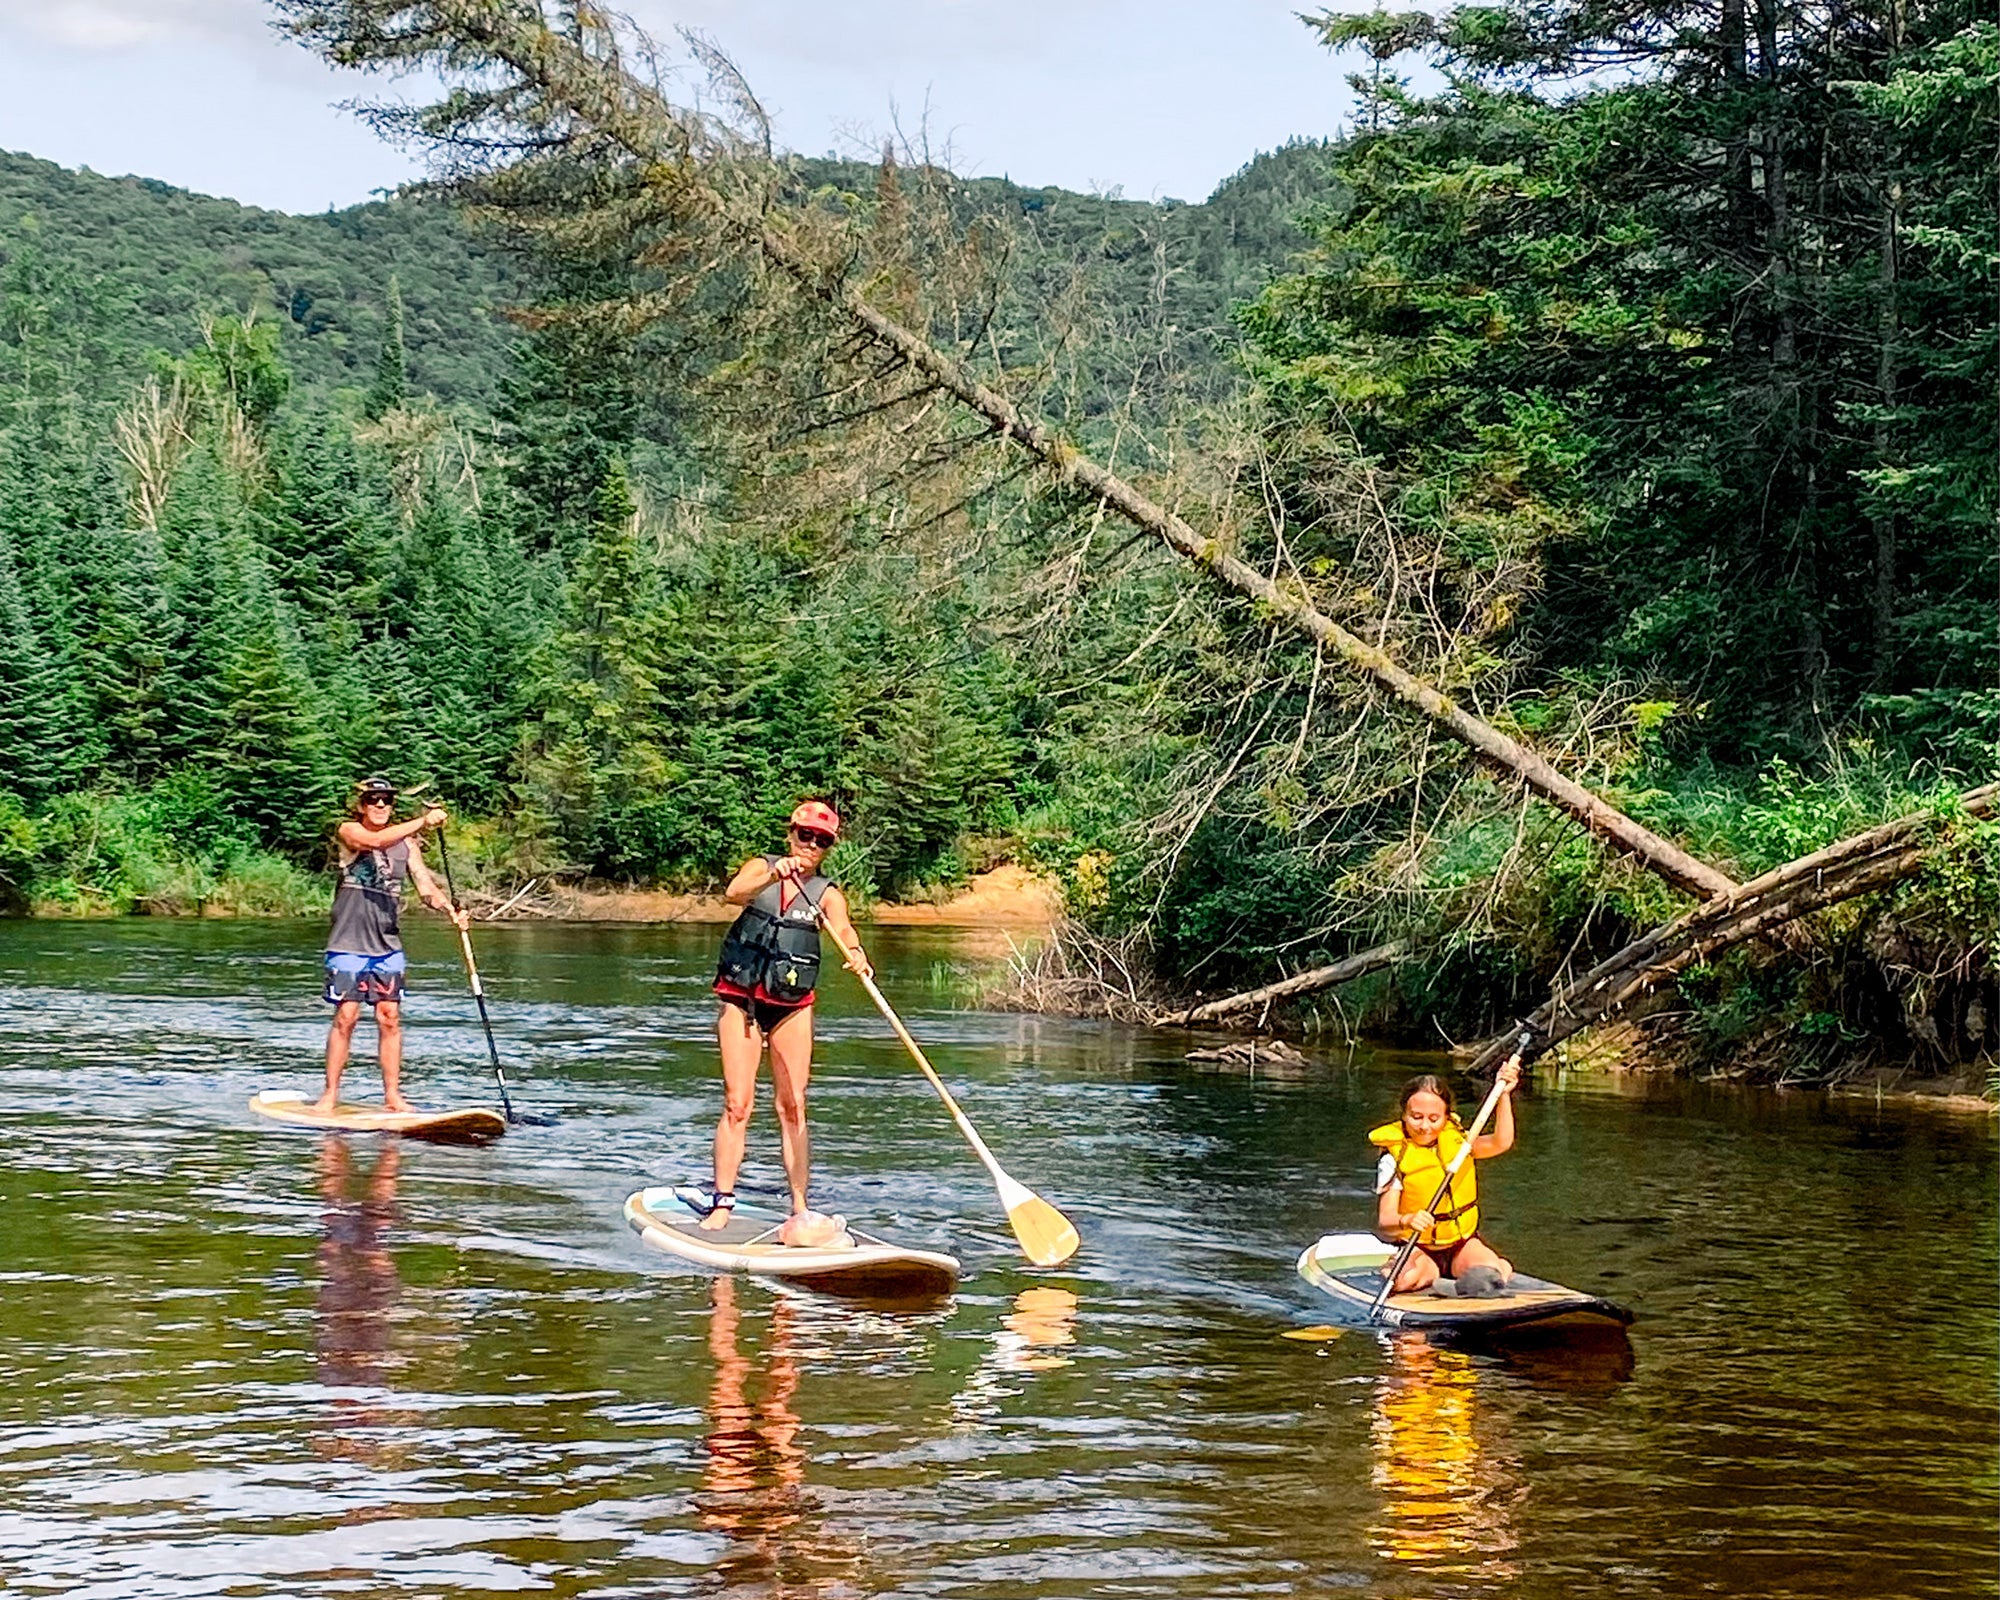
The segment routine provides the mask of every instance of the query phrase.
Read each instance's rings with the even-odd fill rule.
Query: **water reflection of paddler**
[[[709,1346],[715,1367],[708,1408],[707,1459],[695,1503],[702,1527],[725,1536],[730,1544],[715,1566],[723,1593],[800,1594],[824,1592],[829,1582],[852,1574],[859,1560],[859,1548],[816,1525],[817,1504],[805,1481],[807,1457],[799,1438],[803,1424],[794,1406],[802,1368],[794,1347],[795,1305],[781,1296],[772,1305],[768,1356],[760,1365],[742,1353],[738,1340],[742,1321],[736,1279],[722,1276],[712,1284]]]
[[[398,1140],[381,1140],[372,1165],[360,1172],[348,1138],[332,1134],[322,1139],[317,1178],[323,1203],[321,1240],[318,1248],[319,1284],[314,1323],[317,1378],[328,1388],[374,1390],[387,1389],[407,1359],[394,1345],[395,1314],[403,1289],[388,1236],[398,1218],[397,1185],[401,1148]],[[372,1400],[341,1396],[333,1405],[335,1425],[318,1446],[322,1455],[384,1463],[386,1448],[356,1431],[399,1419]]]
[[[1455,1348],[1432,1346],[1422,1333],[1404,1332],[1388,1340],[1388,1364],[1378,1382],[1371,1431],[1374,1457],[1371,1478],[1383,1498],[1381,1519],[1370,1529],[1373,1549],[1387,1560],[1433,1565],[1442,1573],[1502,1577],[1512,1570],[1509,1557],[1519,1544],[1509,1516],[1516,1486],[1504,1464],[1482,1446],[1475,1423],[1481,1370],[1475,1358]]]
[[[1454,1114],[1452,1091],[1445,1081],[1427,1073],[1411,1080],[1402,1091],[1400,1119],[1373,1129],[1368,1138],[1382,1153],[1377,1167],[1378,1233],[1393,1241],[1416,1240],[1392,1286],[1393,1293],[1421,1292],[1443,1276],[1453,1278],[1462,1297],[1500,1293],[1513,1275],[1513,1266],[1479,1237],[1476,1162],[1506,1153],[1514,1144],[1513,1094],[1522,1068],[1518,1052],[1499,1069],[1492,1130],[1469,1140]],[[1449,1170],[1464,1151],[1462,1165]]]
[[[715,1231],[729,1222],[753,1104],[757,1069],[766,1044],[770,1051],[773,1094],[793,1214],[807,1211],[810,1159],[805,1107],[813,1049],[813,1002],[820,966],[820,918],[851,955],[847,965],[871,977],[873,969],[861,949],[842,890],[819,869],[839,834],[841,819],[831,805],[811,799],[795,808],[788,827],[788,854],[753,857],[742,865],[724,891],[728,901],[745,908],[725,937],[713,988],[720,1002],[718,1037],[724,1080],[724,1110],[715,1135],[712,1207],[700,1226]]]

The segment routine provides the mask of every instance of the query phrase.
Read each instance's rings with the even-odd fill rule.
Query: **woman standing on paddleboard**
[[[1369,1141],[1382,1151],[1377,1171],[1378,1234],[1398,1243],[1415,1233],[1417,1241],[1391,1291],[1404,1294],[1427,1289],[1443,1275],[1454,1278],[1462,1295],[1497,1294],[1513,1275],[1512,1265],[1478,1237],[1479,1217],[1475,1163],[1510,1151],[1515,1141],[1512,1094],[1521,1073],[1518,1053],[1499,1069],[1500,1092],[1491,1130],[1471,1140],[1471,1153],[1446,1185],[1446,1170],[1465,1144],[1465,1133],[1454,1115],[1451,1089],[1442,1079],[1428,1074],[1412,1079],[1402,1091],[1400,1120],[1372,1129]]]
[[[372,1006],[376,1021],[384,1106],[394,1113],[414,1110],[400,1090],[401,1043],[400,1010],[406,963],[398,922],[403,883],[412,881],[425,905],[450,916],[461,930],[469,925],[469,914],[457,909],[425,868],[417,838],[425,831],[445,825],[443,808],[429,806],[417,817],[399,824],[392,821],[398,792],[388,778],[372,777],[359,782],[350,815],[336,830],[337,880],[326,950],[324,999],[335,1008],[326,1046],[326,1085],[314,1110],[331,1113],[339,1104],[339,1090],[362,1004]]]
[[[699,1225],[706,1230],[720,1230],[731,1218],[760,1057],[769,1045],[773,1091],[793,1214],[808,1210],[809,1150],[805,1106],[813,1043],[812,1005],[820,966],[820,919],[850,955],[848,967],[872,978],[841,891],[819,868],[838,837],[841,819],[831,805],[808,799],[791,814],[787,855],[753,857],[739,869],[724,892],[727,900],[745,908],[725,937],[713,990],[720,1000],[718,1034],[726,1100],[714,1141],[713,1207]]]

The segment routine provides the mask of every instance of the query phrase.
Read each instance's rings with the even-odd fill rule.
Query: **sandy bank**
[[[874,904],[867,919],[879,925],[1042,929],[1049,926],[1060,902],[1056,885],[1010,863],[974,877],[964,891],[935,904]],[[589,890],[560,890],[549,896],[549,912],[557,918],[590,921],[728,923],[739,911],[719,895],[689,895],[647,890]]]

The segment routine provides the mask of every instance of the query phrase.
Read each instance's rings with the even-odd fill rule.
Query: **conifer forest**
[[[827,795],[853,820],[833,865],[859,901],[937,897],[998,861],[1020,862],[1062,885],[1065,928],[1022,979],[1030,1001],[1160,1010],[1383,951],[1295,1017],[1422,1039],[1480,1040],[1666,927],[1673,949],[1627,985],[1682,1063],[1828,1076],[1873,1060],[1978,1067],[2000,1046],[1994,939],[2000,920],[2000,585],[1995,436],[2000,24],[1964,0],[1501,3],[1307,18],[1361,98],[1348,133],[1256,156],[1205,200],[1144,202],[958,175],[919,132],[867,161],[774,151],[753,91],[703,38],[678,45],[708,87],[691,110],[621,24],[531,0],[283,0],[272,8],[303,45],[351,66],[426,66],[458,93],[375,120],[431,152],[435,184],[324,216],[290,216],[0,155],[0,892],[12,913],[299,913],[325,904],[327,836],[357,777],[380,771],[452,808],[454,851],[496,893],[529,879],[710,889],[775,839],[798,796]]]

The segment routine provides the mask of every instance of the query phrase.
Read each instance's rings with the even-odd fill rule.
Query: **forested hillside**
[[[1020,817],[1062,786],[1039,741],[1051,684],[1024,660],[1032,644],[997,644],[1001,607],[970,585],[912,618],[875,602],[906,579],[897,569],[815,570],[803,531],[754,539],[718,507],[738,497],[656,348],[578,334],[534,309],[595,291],[588,265],[528,262],[439,200],[403,199],[297,218],[9,155],[0,176],[0,614],[16,646],[0,666],[0,886],[16,906],[100,908],[304,904],[330,810],[364,769],[426,782],[492,824],[494,852],[509,867],[701,885],[766,840],[795,790],[830,789],[865,816],[848,871],[903,891],[956,878],[984,852],[1011,850]],[[1036,337],[1037,305],[1062,299],[1107,329],[1132,308],[1149,331],[1146,357],[1209,395],[1230,385],[1228,306],[1303,244],[1293,206],[1324,186],[1324,149],[1302,144],[1255,162],[1205,206],[1159,206],[983,180],[957,189],[963,213],[998,218],[1026,295],[1010,306],[1018,335]],[[880,175],[867,166],[800,162],[800,183],[873,193]],[[1107,383],[1132,377],[1114,360],[1082,405],[1103,412]]]
[[[388,281],[397,278],[404,307],[403,335],[413,387],[446,403],[492,404],[508,368],[515,335],[498,310],[518,297],[517,274],[505,253],[481,245],[448,205],[396,198],[300,218],[186,192],[156,180],[71,171],[28,155],[0,152],[0,260],[8,270],[9,342],[19,346],[26,318],[63,331],[76,346],[74,376],[92,398],[124,399],[124,390],[144,375],[151,351],[184,352],[196,340],[201,316],[252,312],[278,326],[282,359],[299,387],[320,394],[367,385],[383,335]]]
[[[427,781],[474,819],[488,869],[700,884],[763,843],[797,792],[825,791],[856,818],[838,867],[862,889],[912,893],[1007,854],[1059,875],[1084,933],[1130,982],[1213,991],[1373,946],[1402,951],[1357,1014],[1428,1035],[1486,1029],[1683,904],[1690,883],[1532,801],[1448,731],[1452,707],[1728,885],[1888,817],[1929,809],[1942,844],[1929,875],[1829,917],[1781,963],[1744,952],[1681,979],[1684,1031],[1712,1059],[1778,1046],[1823,1068],[1876,1048],[1978,1058],[2000,1030],[1993,961],[2000,828],[1954,812],[1950,796],[1996,773],[1994,228],[1988,192],[2000,31],[1952,3],[1828,21],[1774,1],[1760,7],[1509,8],[1316,19],[1328,44],[1375,57],[1355,135],[1258,158],[1202,205],[1150,205],[957,177],[919,163],[769,162],[758,129],[660,107],[657,149],[697,151],[680,169],[629,130],[594,144],[583,113],[618,60],[547,39],[516,109],[454,101],[423,132],[468,171],[469,225],[417,201],[284,220],[27,164],[48,219],[5,224],[0,612],[23,648],[0,668],[0,871],[23,904],[294,900],[343,784],[364,768]],[[478,71],[443,0],[376,34],[373,0],[280,5],[315,46]],[[1078,449],[1129,475],[1199,530],[1184,555],[1270,576],[1266,600],[1216,588],[1077,486]],[[923,362],[939,349],[1061,436],[1024,464],[994,407]],[[116,244],[118,206],[193,236],[194,270]],[[1448,69],[1446,93],[1415,98],[1387,68],[1413,51]],[[1355,645],[1333,652],[1277,615],[1305,603]],[[1397,672],[1435,688],[1428,722],[1383,697]]]

